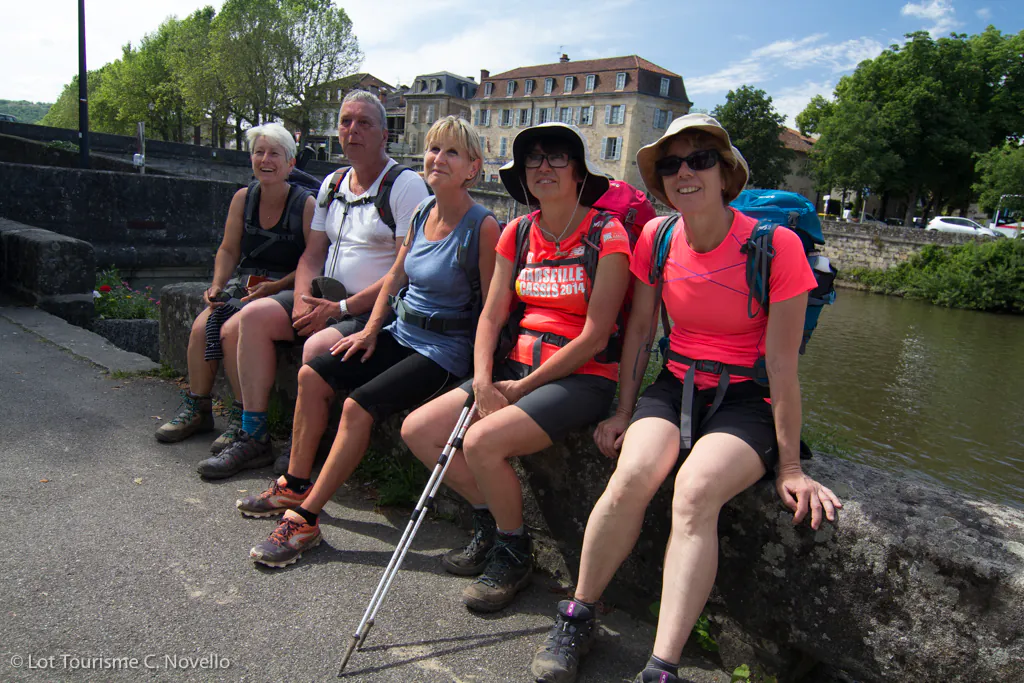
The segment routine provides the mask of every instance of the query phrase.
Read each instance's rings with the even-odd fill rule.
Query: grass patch
[[[124,379],[143,378],[155,378],[169,380],[177,380],[182,379],[182,374],[164,363],[158,368],[149,370],[133,371],[116,370],[109,373],[110,378],[120,380]]]
[[[383,453],[372,448],[367,452],[354,474],[361,480],[372,485],[376,490],[377,504],[381,506],[411,506],[417,502],[429,478],[429,472],[420,462],[411,456],[403,449],[393,448]]]

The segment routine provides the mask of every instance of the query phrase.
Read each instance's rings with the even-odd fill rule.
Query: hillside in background
[[[51,107],[53,103],[39,103],[24,101],[13,101],[0,99],[0,113],[13,115],[19,122],[26,123],[36,123],[44,117]]]

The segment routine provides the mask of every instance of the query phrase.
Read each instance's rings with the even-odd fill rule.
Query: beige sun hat
[[[524,129],[517,134],[512,143],[512,160],[499,169],[500,178],[508,194],[519,203],[525,205],[538,205],[538,200],[525,188],[525,156],[538,138],[555,137],[568,143],[571,157],[583,160],[585,168],[585,178],[579,204],[590,207],[609,189],[609,178],[590,164],[587,144],[579,130],[575,125],[558,122],[548,122]]]
[[[733,169],[738,169],[742,172],[729,174],[730,181],[724,195],[725,203],[729,203],[739,195],[749,179],[749,167],[739,150],[732,144],[728,133],[717,120],[707,114],[693,113],[674,119],[665,132],[658,140],[641,148],[636,155],[636,161],[639,171],[648,191],[668,206],[672,206],[664,190],[663,179],[655,169],[655,162],[665,155],[665,149],[671,139],[687,130],[695,129],[703,131],[713,136],[721,142],[726,151],[721,152],[722,159]]]

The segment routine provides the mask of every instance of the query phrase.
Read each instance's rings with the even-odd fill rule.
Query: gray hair
[[[381,128],[387,130],[387,120],[386,109],[378,97],[367,91],[361,90],[351,90],[344,98],[341,107],[343,108],[345,104],[352,102],[360,102],[369,105],[377,111]]]
[[[280,123],[272,122],[249,128],[246,132],[246,138],[249,145],[250,152],[255,147],[257,140],[261,137],[265,138],[272,144],[279,145],[284,148],[286,160],[289,161],[295,159],[297,147],[293,135]]]

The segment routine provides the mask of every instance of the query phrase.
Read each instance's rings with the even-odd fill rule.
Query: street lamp
[[[89,152],[88,102],[87,91],[87,77],[85,31],[85,0],[78,0],[79,28],[79,131],[80,167],[86,169],[90,167]]]

